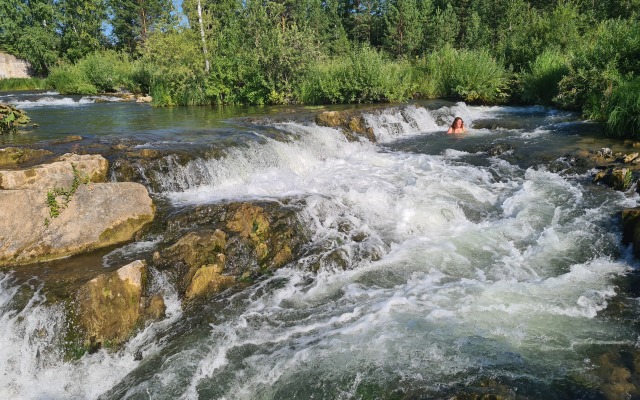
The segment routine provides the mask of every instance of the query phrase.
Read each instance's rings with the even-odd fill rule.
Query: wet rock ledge
[[[55,162],[24,169],[0,170],[0,201],[3,216],[0,220],[0,267],[25,264],[56,259],[89,251],[129,240],[146,224],[154,219],[155,209],[146,188],[140,184],[128,182],[120,183],[105,183],[109,163],[100,155],[65,154]]]

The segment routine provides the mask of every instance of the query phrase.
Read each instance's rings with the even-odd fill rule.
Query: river
[[[197,309],[184,309],[165,275],[153,270],[153,281],[168,305],[166,318],[143,329],[118,352],[103,350],[66,362],[58,345],[65,321],[62,306],[49,303],[39,276],[25,279],[15,267],[0,272],[0,391],[5,399],[437,399],[463,393],[530,399],[616,399],[616,386],[638,378],[616,379],[610,371],[633,371],[638,355],[638,302],[634,287],[636,262],[621,241],[619,211],[639,204],[636,192],[617,192],[591,183],[592,172],[573,168],[566,154],[587,143],[596,148],[614,143],[602,138],[598,126],[572,113],[540,107],[484,107],[439,101],[367,110],[364,116],[379,142],[349,141],[336,129],[316,126],[311,117],[321,109],[300,107],[154,109],[147,105],[44,93],[0,97],[25,109],[39,128],[0,138],[4,145],[36,144],[68,135],[81,135],[87,140],[107,144],[131,140],[139,148],[201,152],[205,149],[223,149],[222,157],[197,156],[187,163],[169,163],[147,184],[154,198],[170,209],[232,201],[295,200],[304,205],[298,216],[311,231],[311,247],[342,256],[342,264],[319,253],[294,261],[243,291],[233,292]],[[57,262],[83,268],[83,261],[111,269],[115,260],[151,253],[163,238],[150,237],[90,258],[74,258]],[[453,116],[461,116],[469,129],[465,135],[444,134]],[[22,300],[24,284],[31,287],[30,298]]]

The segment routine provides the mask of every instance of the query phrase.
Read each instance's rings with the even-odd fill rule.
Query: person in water
[[[449,134],[465,133],[464,121],[459,117],[455,117],[455,118],[452,124],[449,128],[447,132]]]

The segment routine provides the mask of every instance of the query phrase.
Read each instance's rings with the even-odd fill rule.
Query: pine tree
[[[415,55],[420,47],[423,34],[423,24],[416,0],[394,0],[388,2],[386,11],[385,20],[386,29],[385,32],[385,46],[388,51],[398,57]]]
[[[109,4],[112,17],[111,22],[113,29],[113,37],[117,48],[123,49],[131,54],[135,54],[140,43],[144,42],[154,28],[170,20],[170,13],[172,9],[172,0],[109,0]]]

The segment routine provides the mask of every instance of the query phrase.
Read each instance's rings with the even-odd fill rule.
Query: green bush
[[[522,92],[521,95],[523,101],[547,105],[551,105],[553,100],[559,93],[559,84],[563,77],[569,73],[569,57],[563,52],[553,49],[548,49],[541,54],[530,64],[528,72],[520,75],[519,80]]]
[[[0,79],[0,91],[13,91],[32,90],[36,90],[47,89],[51,87],[47,85],[46,79],[36,78],[7,78],[5,79]]]
[[[117,91],[125,89],[135,93],[141,93],[148,89],[150,80],[147,68],[142,62],[130,60],[129,56],[109,50],[91,54],[73,64],[61,64],[52,68],[48,78],[47,83],[63,94],[92,94]]]
[[[612,90],[611,95],[605,105],[603,114],[605,119],[608,132],[616,136],[625,137],[640,137],[640,77],[637,77],[632,80],[624,82]]]
[[[98,89],[92,84],[91,84],[83,71],[75,65],[63,64],[52,67],[46,83],[62,94],[87,94],[92,95],[98,93]]]
[[[574,50],[574,54],[569,65],[569,73],[559,82],[559,93],[554,102],[563,108],[581,110],[586,117],[594,119],[605,119],[604,109],[613,88],[618,86],[624,81],[640,74],[640,24],[622,20],[607,20],[602,22],[583,40],[582,45]]]
[[[385,58],[383,54],[365,46],[349,55],[316,62],[310,69],[301,82],[298,92],[298,97],[302,103],[312,104],[335,103],[367,103],[388,101],[393,102],[402,101],[412,97],[413,88],[410,63],[403,61],[391,61]]]
[[[425,98],[448,97],[458,98],[468,102],[477,103],[494,103],[504,101],[507,97],[508,75],[503,67],[485,50],[474,51],[466,50],[457,50],[449,46],[445,46],[441,49],[433,52],[417,63],[414,72],[414,78],[417,82],[418,88],[418,95]]]

